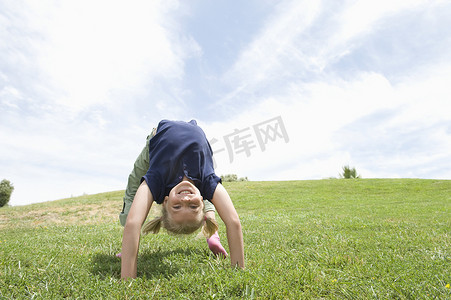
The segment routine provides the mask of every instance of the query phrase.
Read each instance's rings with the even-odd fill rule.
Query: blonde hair
[[[201,210],[200,217],[197,221],[188,223],[178,224],[172,221],[163,204],[162,206],[162,216],[153,219],[148,222],[144,225],[142,230],[143,234],[153,233],[154,234],[158,233],[162,227],[166,229],[169,233],[176,234],[190,234],[202,227],[202,232],[204,236],[208,238],[215,233],[218,229],[218,224],[215,219],[207,218]]]

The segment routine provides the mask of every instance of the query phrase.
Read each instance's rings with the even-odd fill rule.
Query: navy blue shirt
[[[181,182],[184,176],[192,180],[200,192],[204,199],[211,200],[217,185],[221,180],[214,171],[211,147],[202,129],[197,124],[195,120],[188,122],[163,120],[159,123],[156,135],[150,140],[149,147],[150,162],[148,172],[142,177],[141,182],[145,180],[153,196],[155,202],[159,204],[163,203],[164,197],[169,195],[170,190],[176,185]]]

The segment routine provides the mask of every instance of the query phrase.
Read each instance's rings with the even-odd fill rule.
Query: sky
[[[0,179],[9,179],[15,187],[9,205],[22,205],[76,196],[124,189],[135,159],[145,144],[146,137],[161,119],[196,121],[206,133],[213,150],[217,175],[233,174],[253,180],[305,180],[338,177],[344,165],[354,166],[363,178],[408,178],[451,179],[451,1],[418,0],[340,1],[333,0],[315,1],[287,0],[210,1],[202,0],[176,1],[100,1],[0,0]]]

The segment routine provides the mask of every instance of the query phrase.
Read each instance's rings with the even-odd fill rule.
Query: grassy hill
[[[388,299],[447,299],[451,298],[450,236],[451,232],[451,181],[442,180],[392,179],[368,179],[346,180],[332,180],[272,182],[237,182],[225,184],[241,217],[245,244],[246,270],[235,270],[229,267],[230,260],[217,259],[210,254],[204,238],[191,237],[174,237],[164,233],[142,237],[138,264],[138,279],[127,282],[120,281],[120,260],[114,256],[120,251],[122,231],[117,216],[121,206],[123,192],[119,191],[79,197],[19,207],[0,208],[0,299],[30,298],[34,299],[79,298],[120,299],[141,298],[170,299],[296,299],[301,298]],[[227,244],[224,225],[220,222],[220,235],[226,248]],[[152,214],[158,214],[155,204]]]

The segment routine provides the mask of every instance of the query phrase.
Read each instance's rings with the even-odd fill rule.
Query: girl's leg
[[[150,159],[149,154],[149,143],[151,139],[155,134],[156,129],[154,128],[152,132],[146,139],[146,144],[139,155],[136,159],[131,173],[128,178],[127,185],[124,196],[124,203],[122,211],[119,216],[120,221],[122,226],[125,226],[127,216],[130,209],[136,193],[141,183],[141,179],[146,173],[149,168],[149,163]]]
[[[216,256],[220,256],[224,258],[228,255],[226,251],[220,242],[220,240],[218,232],[216,232],[209,238],[207,238],[207,243],[209,248]],[[214,219],[215,219],[215,211],[207,211],[206,214],[207,218]]]

